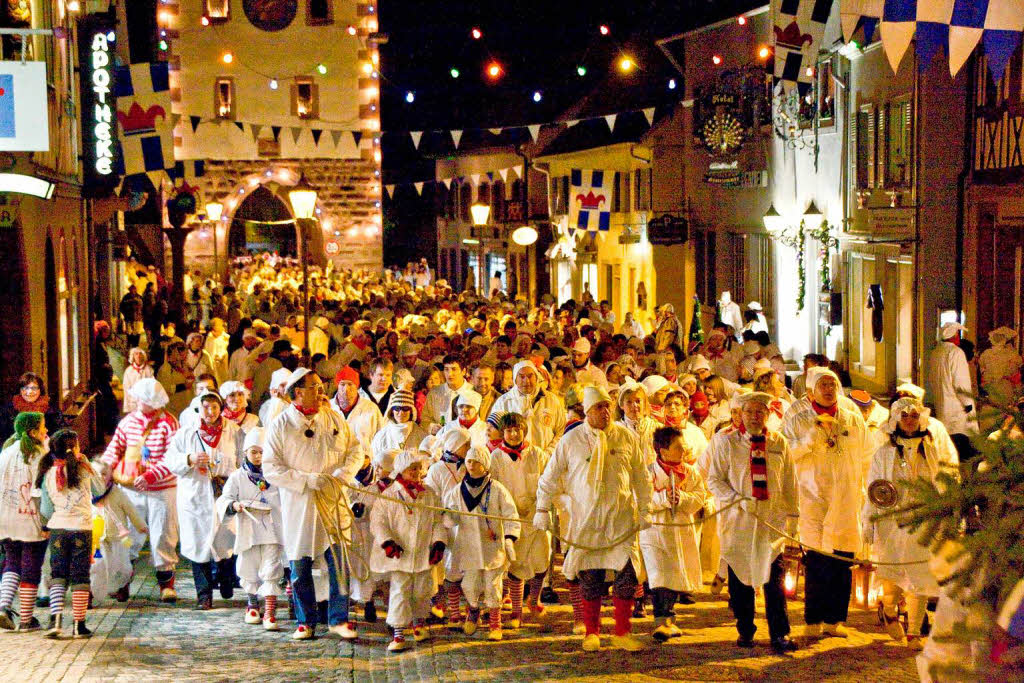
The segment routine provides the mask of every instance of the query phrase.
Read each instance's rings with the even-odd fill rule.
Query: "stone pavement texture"
[[[360,639],[353,645],[325,635],[311,642],[294,643],[289,638],[293,623],[283,618],[281,632],[273,633],[243,623],[242,600],[230,604],[215,599],[213,612],[192,612],[194,592],[188,570],[178,569],[178,604],[160,605],[153,571],[140,563],[129,604],[103,600],[89,614],[88,623],[95,632],[93,639],[49,641],[39,633],[0,633],[0,661],[7,681],[269,681],[641,681],[819,681],[907,683],[918,680],[912,652],[888,644],[872,612],[851,611],[849,639],[829,638],[808,645],[788,657],[774,656],[767,645],[767,625],[759,619],[758,645],[752,652],[735,648],[736,631],[724,596],[697,595],[697,604],[677,609],[685,636],[660,646],[649,637],[654,625],[650,616],[636,624],[635,631],[651,648],[636,654],[606,649],[593,654],[580,651],[580,637],[571,635],[571,613],[566,592],[558,590],[563,604],[549,608],[541,627],[529,620],[519,632],[505,631],[505,641],[486,641],[486,627],[471,638],[433,627],[433,638],[402,654],[387,654],[384,619],[374,625],[360,624]],[[802,603],[790,601],[790,617],[797,634],[801,625]],[[604,626],[611,630],[610,609],[604,609]],[[45,620],[45,610],[39,608],[36,617]]]

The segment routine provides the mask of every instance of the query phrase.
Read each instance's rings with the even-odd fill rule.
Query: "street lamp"
[[[214,265],[215,281],[219,283],[222,282],[219,262],[217,240],[217,227],[223,212],[223,205],[218,202],[210,202],[205,205],[207,219],[212,222],[212,233],[214,257]]]
[[[804,213],[803,218],[810,225],[816,225],[821,222],[824,216],[812,199]]]
[[[783,217],[777,211],[772,203],[766,213],[762,218],[765,229],[770,233],[775,233],[779,232],[785,228]]]
[[[309,350],[309,332],[310,328],[308,275],[307,232],[316,223],[315,210],[317,199],[317,190],[305,179],[304,174],[300,174],[299,181],[288,191],[289,201],[296,219],[296,225],[299,232],[302,270],[304,313],[304,349],[308,356]]]
[[[538,231],[532,226],[527,225],[518,228],[512,232],[511,238],[514,243],[521,246],[528,246],[534,244],[538,238]]]
[[[491,208],[489,204],[478,202],[470,205],[470,211],[474,227],[475,226],[483,226],[487,225]]]

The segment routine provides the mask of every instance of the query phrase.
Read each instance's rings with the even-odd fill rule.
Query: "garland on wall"
[[[804,255],[805,255],[806,235],[805,223],[802,219],[798,226],[793,228],[787,228],[779,232],[775,237],[781,244],[796,250],[797,254],[798,278],[798,291],[796,299],[797,315],[803,311],[806,291],[806,269]]]
[[[833,235],[833,227],[824,218],[817,228],[808,228],[803,220],[795,227],[784,229],[774,236],[780,243],[796,251],[797,263],[798,289],[796,302],[798,315],[803,311],[807,287],[805,257],[807,238],[814,240],[821,246],[819,251],[821,292],[832,292],[831,256],[833,251],[838,251],[839,239]],[[823,324],[826,328],[825,337],[831,332],[831,325]]]

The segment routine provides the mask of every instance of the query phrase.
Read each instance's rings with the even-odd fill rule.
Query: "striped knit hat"
[[[491,412],[486,421],[488,425],[489,425],[495,429],[500,430],[502,429],[501,424],[501,420],[504,415],[504,413]]]
[[[390,398],[385,412],[389,419],[393,419],[391,414],[394,407],[409,408],[412,412],[412,420],[417,421],[417,415],[414,396],[412,392],[404,389],[399,389],[394,391]]]

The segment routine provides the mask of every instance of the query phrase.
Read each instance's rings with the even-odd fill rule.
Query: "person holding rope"
[[[719,509],[718,533],[721,539],[721,557],[728,567],[729,604],[737,621],[738,647],[754,647],[755,588],[762,585],[772,650],[780,654],[796,650],[797,646],[789,637],[790,630],[784,587],[785,569],[783,555],[785,538],[768,528],[764,522],[783,529],[788,517],[796,516],[798,509],[797,485],[794,466],[786,439],[781,434],[765,429],[773,396],[761,391],[734,396],[741,409],[742,428],[722,432],[712,439],[706,455],[709,488],[716,499]]]
[[[643,650],[646,645],[631,636],[631,616],[638,580],[637,569],[642,568],[636,533],[650,526],[649,507],[652,495],[651,480],[638,439],[628,428],[612,423],[612,400],[606,390],[588,385],[584,390],[583,406],[586,417],[585,422],[561,439],[540,478],[533,526],[543,532],[550,528],[552,511],[558,495],[567,494],[569,507],[568,549],[563,566],[563,574],[570,580],[579,577],[583,601],[583,613],[586,632],[583,642],[584,651],[598,651],[601,646],[599,637],[601,601],[612,577],[615,624],[612,647],[635,651]]]
[[[841,385],[838,376],[826,368],[813,368],[808,372],[807,386],[809,401],[804,407],[791,409],[784,419],[782,433],[789,443],[799,482],[799,534],[801,542],[808,546],[804,561],[806,566],[805,633],[808,637],[819,637],[823,631],[828,636],[847,637],[848,633],[844,625],[848,614],[852,580],[851,563],[843,558],[852,558],[861,548],[860,514],[863,503],[864,482],[872,457],[870,435],[859,409],[839,404]],[[821,549],[839,557],[831,556],[810,548]]]
[[[313,639],[318,619],[318,602],[327,597],[328,631],[346,640],[354,640],[358,635],[349,619],[349,598],[341,594],[339,574],[345,570],[336,548],[332,548],[328,534],[316,511],[313,492],[321,488],[332,474],[344,482],[351,482],[364,461],[362,448],[344,419],[330,408],[324,397],[322,380],[308,368],[299,368],[293,372],[286,389],[292,402],[266,429],[263,463],[263,475],[269,483],[280,488],[285,553],[289,561],[298,626],[292,636],[296,641]],[[348,505],[347,495],[343,495],[342,505]],[[315,566],[318,570],[315,582],[313,571]]]

